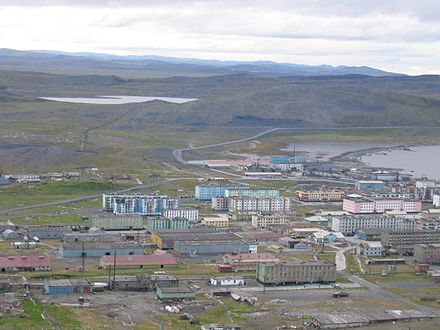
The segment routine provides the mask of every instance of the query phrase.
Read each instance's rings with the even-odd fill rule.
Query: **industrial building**
[[[194,291],[188,287],[157,287],[156,292],[157,298],[160,300],[184,300],[186,299],[191,300],[195,299],[195,291]]]
[[[174,230],[161,230],[152,232],[150,237],[153,243],[155,243],[158,248],[163,249],[174,249],[174,245],[176,241],[180,240],[189,241],[209,241],[236,240],[240,240],[240,237],[228,230],[218,230],[213,228],[205,227],[196,228],[185,230],[176,231]]]
[[[88,223],[89,227],[94,227],[106,230],[126,230],[143,229],[143,218],[140,216],[115,215],[106,214],[102,215],[88,219]]]
[[[66,233],[68,233],[72,232],[72,226],[68,225],[52,225],[42,226],[36,225],[34,226],[28,226],[27,228],[29,237],[37,237],[40,239],[62,239],[63,235]]]
[[[256,273],[256,278],[260,283],[272,285],[296,284],[313,283],[327,283],[336,281],[336,263],[325,261],[306,261],[298,262],[294,261],[292,262],[260,263],[257,264]]]
[[[299,190],[296,192],[297,196],[300,201],[309,202],[338,202],[342,201],[345,195],[345,192],[341,191],[307,191]]]
[[[100,231],[96,232],[76,232],[64,233],[62,238],[63,242],[67,243],[82,242],[120,242],[125,239],[124,235],[119,233],[105,232]]]
[[[48,256],[28,255],[22,255],[20,256],[10,256],[0,257],[0,272],[9,272],[32,271],[50,271],[50,259]]]
[[[210,284],[213,286],[238,286],[245,285],[246,283],[245,279],[243,277],[229,276],[222,276],[220,277],[214,277],[210,279]]]
[[[44,283],[44,290],[47,295],[64,294],[85,294],[93,292],[93,285],[90,281],[83,279],[54,279],[52,280],[46,280]]]
[[[108,212],[112,212],[117,215],[119,214],[142,215],[161,215],[165,209],[172,208],[179,208],[179,199],[170,198],[165,195],[154,195],[132,194],[103,194],[102,199],[102,209]]]
[[[418,244],[440,244],[440,231],[430,231],[407,230],[403,231],[383,231],[381,241],[384,247],[390,247],[400,249],[414,249],[414,246]]]
[[[65,258],[78,258],[83,256],[86,257],[101,257],[107,255],[114,255],[115,252],[117,256],[118,255],[144,255],[144,248],[140,245],[135,243],[129,242],[101,242],[97,243],[93,242],[77,242],[73,243],[63,243],[60,247],[60,254]]]
[[[196,200],[207,201],[211,201],[213,197],[224,197],[226,189],[239,189],[243,187],[244,186],[236,185],[227,186],[217,185],[196,185],[195,190],[195,198]]]
[[[238,213],[243,212],[290,212],[293,210],[293,206],[292,199],[287,197],[271,198],[264,198],[242,197],[231,197],[230,200],[229,211]]]
[[[279,214],[260,214],[256,215],[252,215],[251,225],[255,228],[265,228],[276,225],[285,225],[289,223],[292,219],[292,216],[285,215]]]
[[[164,216],[171,219],[176,218],[185,218],[189,220],[191,222],[197,222],[199,219],[199,209],[197,208],[168,208],[164,210],[163,215]]]
[[[343,210],[349,212],[353,214],[362,214],[383,213],[386,211],[401,211],[409,213],[417,213],[421,212],[421,201],[399,199],[395,200],[387,199],[372,199],[363,197],[359,195],[350,195],[343,199]]]
[[[201,240],[191,241],[179,240],[174,243],[174,250],[181,254],[198,255],[217,255],[227,253],[241,253],[250,251],[250,245],[247,241],[240,239],[235,238],[231,240]]]
[[[104,255],[106,256],[101,257],[100,264],[103,268],[113,267],[115,261],[117,267],[137,267],[142,268],[145,266],[158,266],[162,268],[166,265],[176,265],[176,260],[172,254],[167,253],[156,255],[157,254],[145,255],[116,255],[116,262],[114,256]]]
[[[228,253],[223,256],[223,265],[230,265],[233,271],[255,271],[258,263],[271,262],[279,262],[280,260],[270,253],[242,253],[236,254]]]
[[[375,180],[376,181],[370,180],[361,180],[356,182],[355,187],[357,190],[361,190],[367,192],[380,191],[384,190],[385,186],[384,182]]]
[[[173,219],[162,217],[150,217],[147,219],[147,223],[146,225],[147,231],[151,233],[151,232],[159,230],[181,230],[188,229],[190,226],[190,221],[186,218],[171,218]]]
[[[355,231],[355,237],[361,240],[368,241],[380,241],[381,239],[381,235],[383,231],[380,229],[360,229]]]
[[[279,190],[273,189],[265,189],[249,188],[231,189],[229,188],[225,190],[225,197],[242,197],[263,198],[275,198],[280,197],[280,193]]]
[[[355,215],[351,216],[333,217],[331,220],[331,230],[337,232],[341,232],[344,234],[354,234],[357,230],[362,229],[375,229],[398,230],[413,230],[416,226],[416,222],[402,217],[391,216],[375,215]]]
[[[438,244],[419,244],[415,245],[414,250],[414,258],[415,262],[421,263],[432,264],[440,264],[440,244],[436,243]]]

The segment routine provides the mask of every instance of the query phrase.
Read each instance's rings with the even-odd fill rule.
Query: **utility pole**
[[[85,270],[85,249],[84,242],[82,242],[82,251],[81,255],[82,261],[82,272],[86,271]]]
[[[114,250],[114,254],[113,267],[113,282],[112,286],[114,289],[116,278],[116,250]]]

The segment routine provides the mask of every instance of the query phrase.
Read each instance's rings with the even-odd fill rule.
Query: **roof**
[[[176,264],[176,261],[173,255],[166,253],[168,254],[158,255],[154,254],[148,255],[116,255],[116,265],[121,266],[126,266],[149,265],[167,265]],[[104,256],[101,258],[101,262],[104,263],[113,265],[114,256]]]
[[[47,282],[49,287],[56,287],[75,286],[89,286],[93,284],[87,280],[83,279],[54,279],[52,280],[48,280]]]
[[[31,255],[23,256],[16,256],[0,257],[0,268],[14,268],[35,267],[50,267],[50,258],[46,256],[41,256]]]
[[[314,232],[313,235],[314,237],[322,239],[327,236],[331,235],[335,236],[335,237],[340,239],[344,238],[344,235],[340,232],[335,232],[322,231],[318,232]]]
[[[195,293],[193,290],[188,287],[157,287],[164,293]]]
[[[274,254],[268,253],[250,253],[230,254],[224,254],[223,258],[229,260],[229,262],[240,263],[245,263],[266,262],[276,262],[280,260],[273,255]]]
[[[369,242],[363,242],[359,244],[364,248],[383,248],[383,247],[380,241],[373,241]]]
[[[121,242],[117,241],[115,242],[111,241],[109,242],[83,242],[67,243],[63,243],[62,247],[64,248],[62,249],[82,249],[83,245],[85,249],[107,249],[130,248],[141,248],[143,247],[139,244],[131,242]]]

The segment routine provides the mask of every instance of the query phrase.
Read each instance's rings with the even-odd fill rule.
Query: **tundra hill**
[[[0,93],[2,105],[0,112],[2,119],[20,116],[21,120],[33,120],[32,116],[56,116],[61,121],[77,112],[79,116],[86,116],[88,124],[97,125],[121,111],[134,109],[130,114],[111,124],[114,128],[142,129],[152,124],[206,126],[288,126],[309,127],[350,126],[431,126],[440,124],[440,76],[416,76],[371,77],[359,75],[304,77],[262,77],[257,75],[241,74],[203,77],[181,77],[134,79],[95,75],[75,76],[13,71],[0,71]],[[39,96],[66,97],[85,97],[99,95],[135,95],[197,98],[198,101],[181,104],[174,104],[158,101],[117,106],[62,103],[39,100]],[[38,103],[40,110],[26,118],[25,114],[17,110],[19,101]],[[44,107],[51,108],[47,113]]]

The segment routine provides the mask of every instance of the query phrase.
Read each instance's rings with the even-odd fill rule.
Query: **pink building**
[[[386,211],[401,211],[411,213],[416,213],[421,212],[422,205],[420,201],[407,200],[401,199],[374,199],[360,198],[354,197],[352,198],[348,197],[343,200],[343,210],[355,214],[361,214],[382,213]]]

